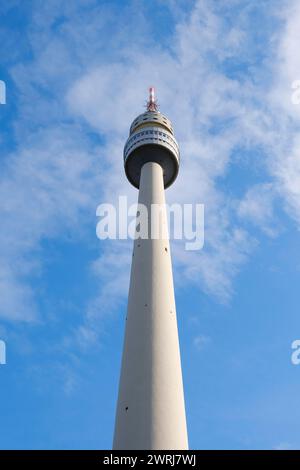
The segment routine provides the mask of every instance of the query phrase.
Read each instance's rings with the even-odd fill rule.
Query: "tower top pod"
[[[147,111],[135,118],[130,127],[130,132],[124,148],[124,165],[126,174],[129,181],[137,188],[139,188],[141,169],[144,164],[148,162],[157,162],[162,166],[164,178],[164,187],[167,188],[174,182],[178,174],[180,157],[178,144],[174,136],[173,128],[170,120],[158,111],[158,105],[156,100],[154,87],[149,87],[149,99],[146,106]]]

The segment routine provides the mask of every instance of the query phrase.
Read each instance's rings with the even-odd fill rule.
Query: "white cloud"
[[[198,336],[194,338],[193,343],[197,350],[201,351],[202,350],[209,344],[211,343],[211,339],[209,336],[203,335],[198,335]]]
[[[183,250],[183,244],[173,244],[175,266],[182,279],[226,302],[234,290],[233,281],[255,245],[255,237],[236,221],[237,214],[261,225],[266,218],[271,223],[271,197],[258,210],[257,188],[250,188],[240,203],[232,204],[232,196],[219,189],[219,181],[226,177],[232,163],[232,154],[237,149],[261,149],[273,191],[282,197],[291,216],[300,222],[299,145],[290,111],[275,98],[298,68],[297,63],[293,64],[300,13],[296,7],[293,17],[288,15],[275,64],[264,62],[253,63],[240,74],[231,76],[226,71],[226,61],[249,56],[249,35],[254,34],[253,26],[247,16],[251,3],[245,4],[233,25],[227,21],[226,2],[211,2],[203,0],[195,3],[190,15],[178,20],[170,48],[163,48],[150,37],[147,20],[140,9],[138,23],[129,8],[123,11],[127,19],[125,27],[123,15],[107,7],[98,7],[94,1],[80,13],[81,2],[75,7],[50,2],[36,9],[31,30],[32,61],[14,67],[12,73],[20,95],[20,118],[15,125],[18,149],[10,158],[0,183],[3,229],[0,247],[3,267],[7,270],[1,285],[7,299],[0,313],[7,318],[34,318],[34,293],[30,285],[30,275],[41,272],[39,246],[43,238],[62,236],[66,228],[79,230],[82,225],[80,218],[86,209],[94,213],[100,197],[105,201],[113,201],[121,194],[128,194],[132,201],[138,196],[122,174],[122,150],[131,120],[141,112],[148,84],[156,84],[161,109],[172,119],[181,148],[182,160],[179,179],[167,193],[168,202],[199,202],[205,204],[205,249],[193,256]],[[124,295],[129,274],[130,257],[127,244],[116,244],[112,255],[111,244],[101,244],[102,252],[95,269],[102,280],[101,292],[88,306],[88,319],[104,308],[102,293],[106,283]],[[261,85],[254,80],[264,66],[267,71],[278,71],[278,84],[275,79],[268,94],[265,83]],[[94,149],[95,141],[86,135],[88,130],[95,130],[101,137],[101,143]],[[289,78],[285,82],[282,78],[286,64]],[[274,53],[275,41],[270,46],[270,54]],[[120,260],[125,270],[120,272]],[[82,338],[88,337],[85,329]],[[264,230],[272,230],[268,224]],[[83,328],[89,328],[91,320]]]
[[[272,237],[278,234],[278,229],[274,221],[274,199],[276,196],[274,193],[274,186],[270,183],[263,184],[258,184],[251,187],[246,193],[244,198],[239,202],[237,210],[239,217],[249,221],[258,226],[268,235]]]
[[[272,162],[271,166],[271,170],[276,178],[280,193],[284,199],[286,209],[289,214],[296,222],[299,228],[300,226],[300,140],[299,136],[294,133],[290,133],[291,143],[287,145],[286,152],[283,150],[282,154],[278,155],[276,161]]]
[[[183,246],[179,244],[174,250],[175,261],[186,275],[186,279],[225,300],[231,294],[231,282],[253,246],[250,238],[242,229],[231,225],[227,197],[215,187],[215,179],[225,174],[230,158],[230,154],[246,133],[237,119],[246,112],[243,96],[245,92],[236,80],[231,80],[206,58],[207,54],[217,53],[218,61],[235,53],[235,47],[239,47],[239,30],[234,28],[227,31],[221,19],[216,16],[205,2],[198,2],[190,18],[185,23],[178,25],[172,54],[159,48],[126,50],[127,60],[124,64],[116,63],[104,64],[94,68],[74,83],[67,97],[70,110],[81,116],[109,140],[109,148],[118,148],[117,160],[112,160],[110,177],[115,185],[109,184],[108,198],[113,200],[116,187],[127,193],[126,183],[120,187],[119,181],[121,145],[125,141],[130,122],[141,109],[140,103],[145,100],[145,91],[150,83],[156,83],[162,111],[167,110],[173,122],[181,146],[182,160],[180,175],[177,182],[167,193],[168,202],[204,202],[206,207],[205,250],[193,257],[182,251]],[[212,135],[211,131],[218,121],[220,130]],[[257,116],[250,108],[249,115],[253,114],[253,121]],[[231,119],[232,125],[225,124]],[[220,50],[220,40],[223,46]]]
[[[0,284],[0,316],[7,319],[18,320],[30,320],[37,319],[37,315],[33,289],[30,282],[32,276],[42,275],[42,266],[40,260],[40,244],[46,238],[63,237],[66,230],[75,230],[82,232],[80,215],[88,209],[93,210],[97,180],[100,184],[101,179],[94,176],[95,156],[93,149],[87,154],[83,136],[69,128],[51,128],[40,131],[25,144],[19,152],[9,158],[0,179],[0,195],[2,203],[1,213],[0,252],[1,265]]]
[[[292,103],[292,83],[296,80],[300,79],[300,57],[299,53],[300,23],[300,3],[294,0],[286,3],[286,7],[280,14],[284,24],[283,32],[278,40],[278,46],[272,69],[274,79],[268,97],[275,123],[274,128],[278,133],[274,136],[274,140],[272,148],[273,152],[270,156],[269,161],[269,169],[270,173],[275,180],[277,188],[283,199],[287,211],[300,228],[300,141],[299,137],[300,123],[300,105],[296,105]]]

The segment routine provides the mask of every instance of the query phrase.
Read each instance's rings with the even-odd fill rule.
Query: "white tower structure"
[[[147,111],[136,118],[130,128],[130,134],[124,148],[124,162],[127,178],[139,191],[139,203],[147,207],[149,238],[136,238],[134,242],[125,336],[120,379],[113,448],[135,450],[188,449],[188,443],[179,345],[170,250],[167,223],[164,189],[170,186],[177,177],[179,166],[179,150],[170,121],[158,111],[153,88],[150,88],[150,96],[147,106]],[[160,223],[161,233],[151,236],[153,221],[150,217],[153,204],[160,208]]]

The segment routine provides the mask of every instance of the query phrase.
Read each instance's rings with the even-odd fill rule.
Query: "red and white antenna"
[[[155,89],[154,87],[150,87],[149,90],[149,100],[147,103],[147,110],[150,111],[154,112],[158,110],[158,105],[155,96]]]

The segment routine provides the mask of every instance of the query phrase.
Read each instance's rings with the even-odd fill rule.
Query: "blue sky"
[[[131,255],[130,241],[99,241],[96,236],[96,207],[102,202],[115,202],[120,194],[135,202],[138,193],[126,180],[122,165],[122,151],[132,120],[143,111],[148,85],[156,85],[161,110],[172,120],[181,150],[181,171],[176,183],[166,192],[168,202],[205,203],[205,246],[199,253],[184,251],[184,242],[172,241],[172,250],[190,446],[195,449],[300,449],[299,423],[300,366],[291,365],[291,343],[300,337],[299,296],[300,254],[300,105],[292,104],[292,82],[300,79],[300,8],[297,0],[101,1],[92,0],[63,2],[52,0],[41,2],[2,1],[0,35],[1,52],[0,77],[7,85],[7,105],[0,105],[0,203],[1,219],[0,242],[0,339],[7,343],[7,365],[0,365],[0,448],[98,449],[111,447],[117,393]]]

